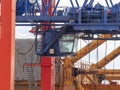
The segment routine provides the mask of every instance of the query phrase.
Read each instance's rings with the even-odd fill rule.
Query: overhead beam
[[[120,80],[120,74],[105,74],[105,79],[110,80]]]
[[[0,90],[14,90],[14,66],[15,64],[14,65],[15,60],[14,62],[15,58],[14,60],[15,56],[15,16],[16,12],[15,11],[15,7],[16,1],[14,0],[0,0],[1,7],[0,8],[1,8],[0,19]]]
[[[78,72],[78,74],[120,74],[120,69],[79,69]]]
[[[96,70],[90,70],[90,72],[96,72],[98,74],[120,74],[120,69],[98,69]]]
[[[54,66],[55,62],[54,63],[55,58],[53,57],[41,56],[40,60],[41,59],[40,67],[41,65],[41,86],[40,90],[55,90],[54,84],[55,80],[54,70]],[[51,4],[50,2],[51,2],[51,0],[41,0],[44,2],[45,6],[49,5],[47,4],[49,3],[50,3],[50,4],[50,8],[49,6],[48,12],[45,11],[44,6],[43,4],[42,7],[42,11],[47,13],[50,15],[51,16],[53,9],[52,7],[56,6],[55,5],[55,1],[57,0],[52,0],[53,1],[52,2]],[[45,26],[41,27],[42,31],[48,30],[49,27],[48,26]],[[50,22],[49,24],[51,24]]]
[[[120,90],[120,85],[105,85],[99,84],[98,85],[90,84],[86,85],[88,84],[84,85],[83,85],[85,90]]]

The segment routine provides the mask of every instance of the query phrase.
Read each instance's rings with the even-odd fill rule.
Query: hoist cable
[[[89,60],[88,64],[90,65],[91,60],[90,59],[90,43],[89,45],[90,42],[88,40],[88,50],[89,54],[88,58]]]
[[[106,40],[105,47],[105,56],[104,63],[108,62],[106,61],[107,51],[107,42]],[[104,66],[104,78],[105,78],[106,66]],[[104,85],[106,83],[104,80]]]
[[[96,62],[100,61],[97,59],[99,59],[99,55],[97,54],[99,54],[98,49],[99,48],[97,47],[96,51]],[[98,66],[98,62],[97,64],[97,68],[100,68]],[[97,41],[97,45],[98,46],[98,40]]]
[[[98,50],[98,46],[96,49],[96,63],[97,63],[96,67],[98,70],[98,57],[99,59],[98,55],[99,57],[98,53],[99,55]],[[99,79],[98,74],[94,74],[94,79],[95,81],[97,77],[98,80],[98,77]],[[95,90],[97,90],[97,86],[95,82]],[[97,47],[98,45],[98,39],[97,41]]]
[[[35,40],[34,42],[30,48],[25,52],[22,52],[17,49],[18,48],[15,49],[19,54],[24,55],[28,54],[33,48],[35,43]]]
[[[15,36],[19,38],[29,38],[27,37],[31,38],[34,37],[33,34],[25,35],[21,35],[17,33],[15,33]]]
[[[116,45],[116,41],[114,41],[114,58],[116,53],[115,51]],[[114,69],[115,59],[113,59],[113,73],[114,75],[114,71],[115,67]]]

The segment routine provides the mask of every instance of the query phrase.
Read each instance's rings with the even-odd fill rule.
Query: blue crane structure
[[[120,3],[118,3],[114,5],[112,2],[112,0],[105,0],[107,7],[105,7],[98,3],[95,5],[93,5],[94,1],[95,0],[89,0],[91,1],[85,0],[82,6],[80,8],[80,2],[78,2],[78,0],[69,0],[71,7],[65,7],[61,9],[59,6],[59,4],[61,0],[57,0],[55,6],[56,7],[52,7],[53,9],[52,13],[50,16],[48,12],[50,7],[51,7],[52,1],[53,0],[49,0],[46,5],[44,1],[45,0],[17,0],[16,5],[16,25],[19,26],[36,26],[35,31],[36,38],[35,40],[36,42],[35,43],[36,49],[35,47],[36,53],[37,55],[50,56],[57,56],[68,55],[72,53],[77,44],[75,43],[76,39],[76,37],[79,37],[83,39],[88,39],[88,40],[92,39],[102,39],[98,37],[96,38],[95,35],[106,34],[115,34],[116,36],[110,39],[113,40],[119,40],[120,38],[117,34],[120,34]],[[41,30],[42,25],[43,26],[47,26],[49,27],[48,30],[44,31]],[[81,33],[82,34],[84,34],[87,36],[82,37]],[[104,39],[109,39],[107,38],[101,38]],[[53,26],[54,26],[54,28],[50,28]],[[68,47],[65,46],[68,45]]]

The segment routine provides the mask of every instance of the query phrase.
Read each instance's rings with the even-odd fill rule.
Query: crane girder
[[[118,74],[105,74],[105,79],[110,80],[120,80],[120,75]]]
[[[78,69],[77,72],[79,74],[120,74],[120,69],[113,69],[115,70],[111,69]]]
[[[113,69],[115,70],[111,69],[84,69],[84,72],[87,73],[91,73],[95,74],[93,73],[98,74],[120,74],[120,69]]]
[[[92,84],[87,84],[89,85],[83,85],[84,89],[87,90],[120,90],[120,85],[104,85],[100,84],[96,85]]]

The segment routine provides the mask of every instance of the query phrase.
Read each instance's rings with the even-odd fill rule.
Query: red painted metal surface
[[[1,26],[0,33],[0,90],[14,90],[14,52],[15,46],[14,48],[15,36],[14,38],[15,32],[14,30],[15,26],[15,7],[16,1],[14,0],[1,0],[1,14],[0,19],[1,17],[0,22],[1,20],[0,28]]]
[[[56,60],[52,57],[50,57],[42,56],[41,59],[41,90],[55,90],[55,86],[54,88],[55,85],[54,80],[55,82],[54,71],[54,63],[55,65],[54,60]],[[52,13],[52,7],[56,6],[53,4],[55,4],[55,0],[52,0],[52,4],[50,6],[48,14],[51,15]],[[43,31],[49,29],[47,28],[49,27],[46,26],[42,27],[42,29]],[[44,3],[47,4],[47,2],[50,2],[50,0],[44,0]]]
[[[41,57],[41,61],[42,59],[41,64],[41,90],[54,90],[54,84],[55,86],[54,81],[54,69],[53,71],[54,67],[54,58],[50,57]]]

